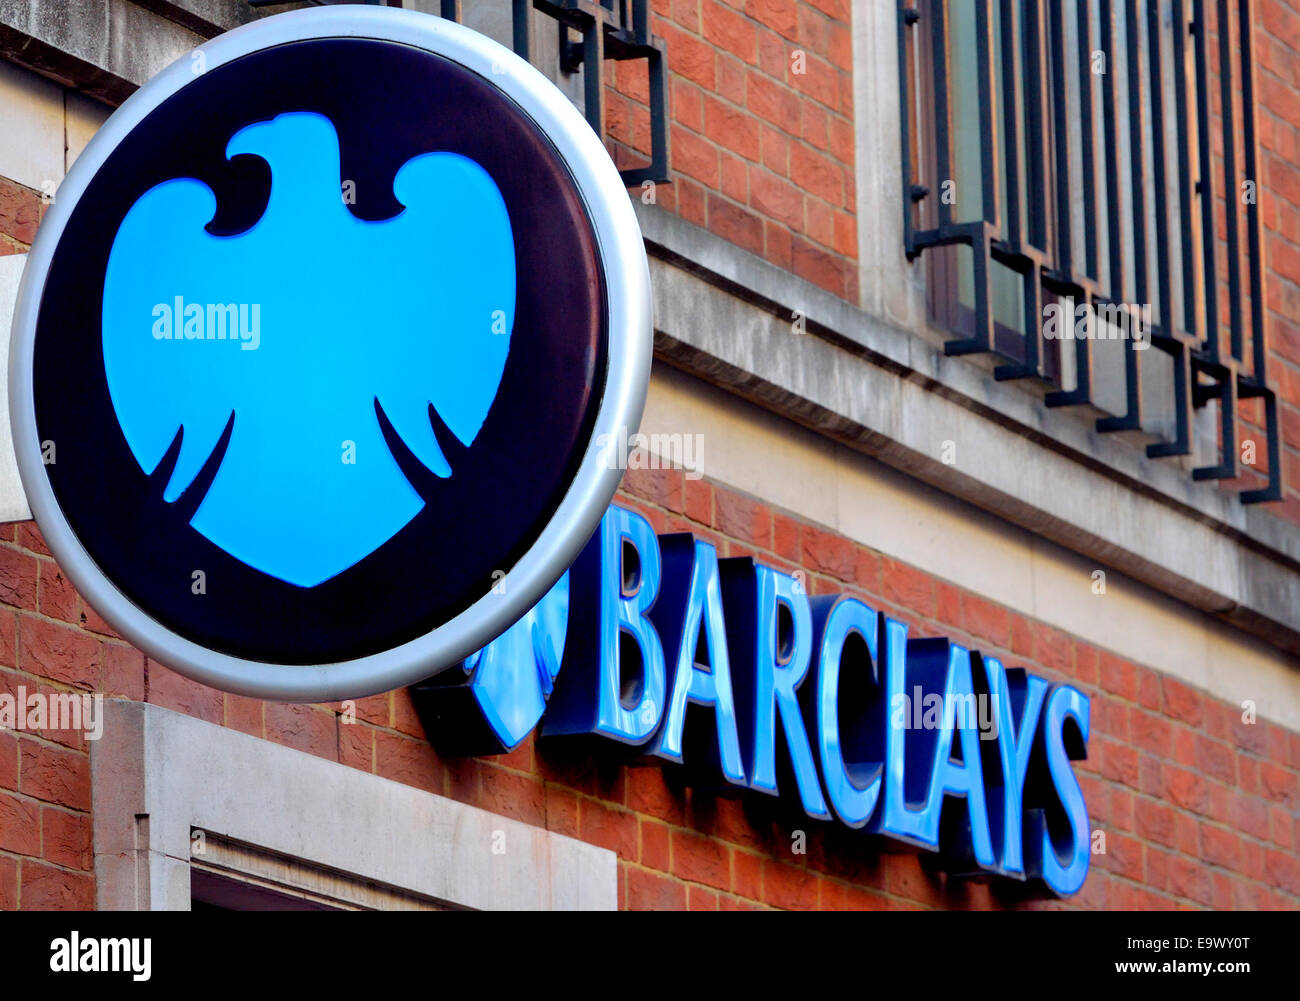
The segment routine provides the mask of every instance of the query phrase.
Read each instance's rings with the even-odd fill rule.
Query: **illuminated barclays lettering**
[[[526,634],[533,649],[564,651],[543,716],[540,735],[545,741],[584,740],[681,769],[688,784],[783,798],[807,816],[938,853],[948,870],[1038,881],[1057,895],[1069,895],[1082,887],[1090,862],[1089,824],[1084,799],[1070,762],[1086,757],[1090,700],[1072,686],[1054,683],[943,638],[909,637],[907,625],[849,595],[809,596],[797,578],[747,557],[719,559],[714,545],[685,533],[657,536],[645,518],[614,505],[569,572],[565,583],[566,617],[544,603],[499,642],[509,644]],[[507,752],[527,731],[475,735],[466,727],[494,713],[465,714],[463,691],[479,684],[500,690],[500,684],[470,671],[462,682],[435,675],[416,702],[438,719],[426,728],[440,749],[469,754]],[[902,705],[940,707],[927,722],[922,709],[895,712]],[[518,664],[513,676],[533,676]],[[556,634],[538,645],[546,629]]]

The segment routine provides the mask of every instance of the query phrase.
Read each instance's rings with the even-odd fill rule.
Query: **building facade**
[[[0,468],[0,690],[14,696],[103,695],[100,732],[16,723],[0,734],[0,907],[15,908],[586,906],[630,909],[1169,908],[1297,909],[1300,892],[1300,2],[1043,2],[1039,0],[653,0],[648,23],[662,58],[607,43],[599,113],[570,45],[579,34],[531,8],[530,60],[594,120],[625,177],[649,255],[654,304],[654,362],[644,419],[616,501],[663,535],[688,532],[726,559],[749,557],[792,576],[811,597],[848,593],[907,627],[910,638],[941,637],[1084,694],[1091,708],[1085,757],[1072,762],[1088,813],[1089,871],[1079,892],[1060,898],[1030,881],[962,872],[936,854],[802,816],[785,799],[700,786],[671,766],[533,733],[507,754],[443,754],[410,688],[325,706],[266,702],[193,683],[130,645],[75,591],[42,540],[9,457]],[[27,253],[67,171],[113,109],[154,74],[218,33],[301,4],[254,8],[241,0],[11,0],[0,4],[0,313],[6,331]],[[509,45],[514,40],[508,2],[461,0],[459,19]],[[403,7],[442,13],[437,0],[405,0]]]

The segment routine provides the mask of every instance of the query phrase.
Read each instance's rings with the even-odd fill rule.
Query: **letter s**
[[[1032,811],[1026,843],[1029,874],[1042,879],[1051,891],[1060,896],[1072,895],[1083,885],[1090,863],[1089,819],[1081,788],[1069,762],[1084,759],[1089,732],[1090,700],[1071,686],[1057,685],[1049,692],[1042,720],[1039,772],[1045,767],[1068,829],[1049,822],[1047,814],[1060,815],[1050,806]]]

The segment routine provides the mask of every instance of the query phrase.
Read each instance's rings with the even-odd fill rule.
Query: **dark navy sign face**
[[[1087,696],[941,638],[908,638],[907,626],[848,596],[807,596],[796,578],[746,558],[718,559],[714,546],[683,533],[656,537],[648,521],[613,506],[557,591],[503,636],[464,664],[416,688],[416,701],[431,739],[447,754],[499,753],[512,749],[540,719],[543,739],[601,739],[681,768],[687,781],[706,788],[744,790],[785,798],[801,814],[942,853],[949,869],[1037,881],[1058,895],[1079,890],[1089,869],[1091,844],[1086,806],[1070,762],[1086,756],[1090,710]]]
[[[482,36],[423,14],[357,9],[283,15],[227,35],[166,72],[119,112],[92,145],[93,176],[73,175],[32,258],[15,329],[31,368],[18,364],[15,417],[24,481],[54,551],[104,615],[165,662],[216,685],[233,664],[232,688],[270,696],[326,699],[392,686],[395,648],[407,681],[433,672],[502,630],[555,582],[596,522],[616,484],[618,463],[591,447],[601,426],[637,425],[648,363],[649,333],[644,254],[618,175],[576,111],[529,66]],[[374,682],[344,683],[334,665],[387,657]],[[295,665],[324,666],[311,683],[284,672]],[[280,665],[264,684],[243,667]]]

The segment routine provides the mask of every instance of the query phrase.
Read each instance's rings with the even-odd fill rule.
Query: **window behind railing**
[[[928,250],[931,318],[955,334],[945,344],[947,354],[993,353],[997,379],[1043,379],[1047,406],[1090,405],[1103,411],[1097,430],[1143,432],[1151,457],[1194,455],[1209,457],[1192,469],[1195,480],[1243,478],[1245,504],[1282,497],[1276,398],[1266,382],[1267,329],[1258,193],[1255,68],[1251,42],[1252,0],[900,0],[899,37],[906,254],[912,259]],[[1214,430],[1195,415],[1208,408]]]

